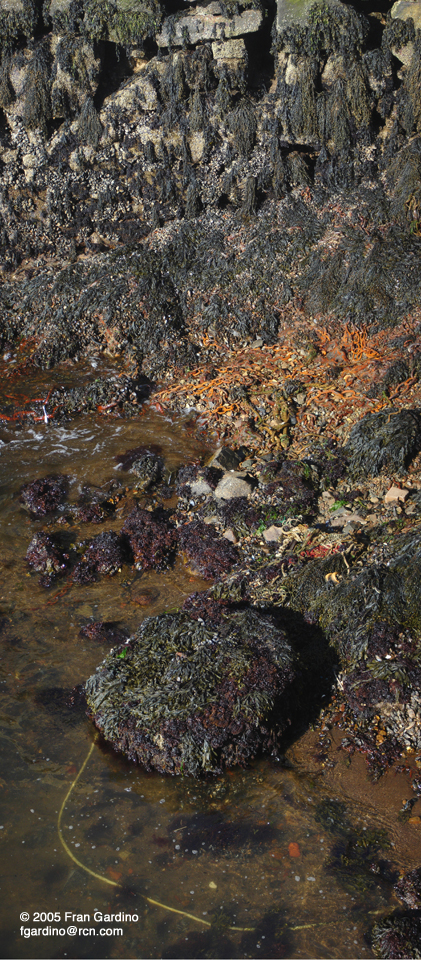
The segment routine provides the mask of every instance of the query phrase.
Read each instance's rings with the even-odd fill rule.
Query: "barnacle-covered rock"
[[[377,922],[371,932],[372,947],[374,955],[382,960],[421,960],[421,911],[401,913],[396,913]]]
[[[75,569],[73,574],[73,578],[76,583],[83,584],[90,583],[97,579],[97,574],[104,574],[113,575],[119,571],[124,561],[124,551],[121,539],[114,531],[108,531],[100,534],[92,540]]]
[[[207,524],[200,520],[196,520],[178,527],[177,533],[180,550],[191,569],[205,578],[212,579],[230,570],[238,558],[237,548],[225,538],[219,535],[214,524]]]
[[[354,477],[372,475],[377,476],[383,468],[402,473],[421,448],[421,413],[416,409],[401,410],[393,409],[368,414],[352,428],[345,450],[348,457],[350,474]]]
[[[68,477],[63,475],[51,475],[44,478],[40,478],[22,486],[20,494],[20,500],[31,513],[36,516],[43,516],[56,510],[59,505],[66,499],[68,488]]]
[[[182,612],[147,619],[127,644],[114,649],[85,684],[89,712],[96,725],[113,747],[144,766],[165,773],[184,773],[195,776],[205,773],[219,773],[223,768],[245,763],[260,750],[276,751],[277,739],[287,724],[290,710],[289,691],[294,675],[293,653],[285,633],[273,617],[248,609],[229,612],[210,626]]]
[[[146,510],[136,507],[126,519],[122,528],[122,534],[129,544],[136,567],[143,570],[156,569],[163,570],[170,564],[174,557],[177,539],[176,532],[169,522],[162,514],[155,515]]]

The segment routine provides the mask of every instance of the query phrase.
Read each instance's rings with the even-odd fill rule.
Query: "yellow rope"
[[[91,756],[94,749],[94,742],[90,747],[87,755],[79,771],[71,784],[63,801],[58,815],[57,828],[60,841],[65,851],[75,864],[87,873],[104,883],[116,887],[121,887],[121,884],[106,877],[92,870],[76,858],[64,839],[61,824],[63,813],[67,802],[72,792],[83,772]],[[140,894],[149,904],[156,906],[169,912],[183,916],[207,927],[211,927],[211,923],[201,918],[181,910],[175,908],[148,897],[144,894]],[[252,932],[256,928],[233,926],[227,928],[232,931],[245,932]]]

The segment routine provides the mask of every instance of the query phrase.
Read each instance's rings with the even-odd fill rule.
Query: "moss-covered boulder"
[[[155,769],[163,773],[198,775],[205,773],[219,773],[223,768],[245,763],[261,750],[276,752],[278,738],[288,723],[290,704],[290,688],[294,675],[292,651],[285,633],[272,617],[249,608],[222,613],[209,625],[182,612],[147,619],[127,644],[115,648],[87,681],[85,687],[90,714],[96,725],[113,747],[149,770]]]

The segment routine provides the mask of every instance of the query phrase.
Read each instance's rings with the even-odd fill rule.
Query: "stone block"
[[[212,44],[212,53],[215,60],[241,60],[246,58],[246,47],[243,39],[233,39],[226,41],[217,41]]]
[[[229,40],[233,37],[240,37],[245,34],[257,32],[263,23],[263,14],[261,10],[251,9],[245,10],[231,17],[227,17],[223,12],[223,5],[215,0],[205,7],[197,7],[165,20],[160,33],[155,37],[159,47],[181,46],[185,43],[193,44],[203,41]]]

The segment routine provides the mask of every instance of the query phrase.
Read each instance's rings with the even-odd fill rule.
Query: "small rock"
[[[215,60],[237,60],[246,59],[247,53],[245,43],[243,39],[233,39],[226,41],[217,41],[212,44],[212,54]],[[263,345],[263,340],[261,340],[259,345]]]
[[[202,479],[197,480],[192,482],[190,486],[192,496],[198,496],[212,493],[212,489],[210,485],[206,481]]]
[[[224,532],[223,537],[228,540],[234,544],[238,543],[238,539],[234,532],[231,528],[229,528]]]
[[[240,477],[227,473],[218,484],[214,492],[216,498],[228,500],[237,497],[248,497],[251,492],[251,485],[245,480]]]
[[[348,511],[344,508],[341,508],[337,511],[336,511],[334,516],[331,520],[331,527],[336,528],[342,528],[346,524],[365,524],[366,522],[365,518],[361,517],[359,514]]]
[[[207,465],[210,466],[218,466],[226,470],[236,470],[243,459],[243,451],[235,451],[228,447],[221,447],[215,453]]]
[[[281,540],[282,536],[282,527],[278,527],[274,525],[273,524],[263,532],[263,537],[266,542],[277,542]]]
[[[386,493],[384,499],[386,503],[389,503],[398,500],[404,501],[408,495],[409,491],[408,490],[392,485]]]

